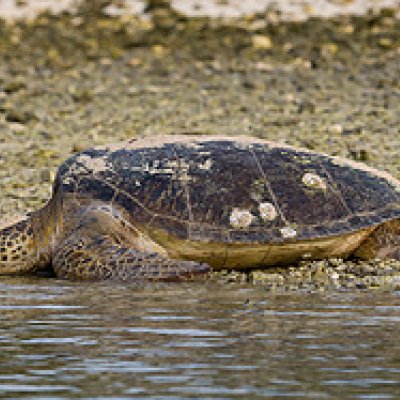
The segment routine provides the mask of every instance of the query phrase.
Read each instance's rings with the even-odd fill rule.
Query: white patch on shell
[[[317,174],[308,172],[303,175],[302,180],[303,184],[311,188],[326,190],[327,186],[325,180]]]
[[[202,170],[210,170],[210,169],[212,165],[212,160],[209,158],[204,161],[204,163],[198,165],[198,168]]]
[[[252,215],[250,211],[244,209],[234,208],[231,213],[229,220],[231,225],[235,228],[246,228],[250,226],[254,218],[253,213]]]
[[[252,143],[237,141],[235,141],[234,144],[235,147],[240,150],[249,150],[249,148],[252,148]]]
[[[167,165],[166,167],[152,166],[151,166],[147,163],[140,168],[140,172],[146,172],[152,175],[165,174],[167,174],[172,175],[175,171],[174,169]]]
[[[191,177],[188,172],[189,170],[190,164],[183,159],[175,159],[166,161],[163,167],[157,159],[151,165],[147,163],[140,167],[139,171],[148,173],[152,175],[159,175],[159,174],[163,175],[168,174],[166,175],[171,175],[176,179],[182,181],[190,181]]]
[[[259,210],[261,218],[265,221],[270,221],[274,220],[277,216],[277,211],[275,207],[272,203],[268,202],[264,202],[259,204]]]
[[[85,154],[81,154],[76,157],[75,161],[69,168],[64,177],[64,181],[67,183],[73,181],[73,176],[92,172],[94,175],[100,172],[105,171],[110,169],[110,167],[104,159],[100,158],[93,158]]]
[[[105,160],[101,158],[95,157],[97,158],[93,158],[87,155],[83,154],[76,158],[76,161],[82,164],[87,170],[92,171],[95,173],[101,172],[109,169],[109,167]]]
[[[292,238],[297,236],[297,231],[293,228],[289,226],[287,226],[280,229],[280,232],[283,238]]]

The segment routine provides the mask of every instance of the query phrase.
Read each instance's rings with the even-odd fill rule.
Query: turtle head
[[[37,266],[38,259],[33,232],[32,219],[27,216],[15,216],[0,223],[0,275],[4,275],[19,274],[33,270]]]

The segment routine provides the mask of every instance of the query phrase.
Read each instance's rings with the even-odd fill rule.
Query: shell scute
[[[134,216],[135,221],[142,225],[146,225],[151,222],[154,217],[154,213],[150,210],[145,207],[139,200],[128,193],[123,192],[119,191],[114,198],[114,203],[126,210],[129,215]]]

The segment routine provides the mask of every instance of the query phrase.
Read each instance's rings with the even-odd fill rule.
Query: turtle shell
[[[135,140],[106,147],[90,149],[73,156],[60,167],[58,175],[58,187],[64,194],[71,193],[79,197],[112,203],[125,209],[136,225],[147,231],[160,230],[179,239],[204,242],[247,243],[278,243],[311,240],[336,235],[343,235],[370,227],[400,216],[400,182],[389,175],[362,164],[339,158],[247,137],[167,136]]]

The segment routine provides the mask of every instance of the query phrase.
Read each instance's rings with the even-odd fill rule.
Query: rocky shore
[[[302,22],[284,22],[272,10],[228,22],[205,18],[189,18],[173,10],[163,1],[149,1],[146,18],[135,16],[111,16],[103,12],[109,1],[85,1],[74,13],[65,12],[56,16],[45,13],[32,20],[0,21],[0,212],[4,215],[37,209],[49,198],[52,180],[58,165],[74,152],[93,145],[122,140],[137,135],[150,135],[162,133],[246,134],[363,161],[370,165],[387,171],[400,179],[400,21],[395,17],[399,10],[388,9],[362,16],[344,16],[328,19],[313,18]],[[365,262],[331,260],[247,274],[235,273],[220,274],[220,279],[251,282],[264,285],[272,290],[279,287],[338,288],[400,287],[400,262]]]

